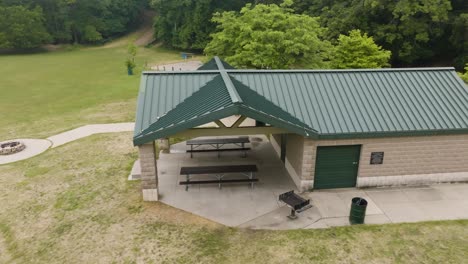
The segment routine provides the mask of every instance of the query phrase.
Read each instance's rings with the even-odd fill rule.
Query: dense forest
[[[157,40],[169,47],[187,51],[206,52],[207,46],[222,29],[222,17],[223,12],[232,11],[229,19],[241,16],[240,10],[249,4],[250,10],[261,4],[275,4],[280,7],[285,0],[234,0],[230,1],[216,0],[0,0],[0,49],[26,49],[35,48],[48,43],[56,44],[65,43],[98,44],[126,33],[139,26],[142,10],[150,8],[156,11],[154,26]],[[389,62],[393,67],[409,66],[439,66],[454,65],[461,71],[468,62],[468,0],[293,0],[287,7],[286,12],[298,15],[305,21],[309,21],[305,16],[313,18],[320,27],[316,32],[323,44],[335,46],[344,44],[339,42],[353,31],[355,42],[359,37],[364,41],[375,41],[376,47],[390,52]],[[294,30],[285,25],[284,30]],[[359,30],[359,36],[352,30]]]
[[[323,38],[336,45],[341,34],[348,34],[351,30],[358,29],[372,37],[378,45],[391,52],[391,65],[396,66],[431,66],[454,65],[461,70],[468,61],[468,1],[463,0],[313,0],[295,0],[291,7],[296,14],[302,14],[319,18],[320,25],[326,30]],[[168,46],[183,49],[202,51],[211,40],[210,35],[214,33],[217,29],[215,21],[209,19],[213,13],[230,10],[237,11],[246,4],[272,3],[281,4],[283,0],[259,1],[238,0],[234,1],[204,0],[197,1],[181,0],[153,0],[150,5],[156,10],[158,15],[155,19],[155,28],[158,38]]]
[[[0,0],[0,48],[14,48],[23,49],[34,48],[47,43],[79,43],[83,44],[100,43],[110,38],[123,34],[138,25],[141,12],[147,5],[147,0]]]

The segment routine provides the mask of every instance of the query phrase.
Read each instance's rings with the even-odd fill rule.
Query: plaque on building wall
[[[370,164],[372,165],[379,164],[383,164],[384,152],[372,152],[371,155]]]

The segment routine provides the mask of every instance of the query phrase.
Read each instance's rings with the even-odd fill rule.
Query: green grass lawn
[[[34,137],[47,137],[65,130],[90,123],[133,121],[139,84],[140,72],[146,63],[153,65],[181,60],[180,53],[162,48],[139,48],[137,58],[137,73],[133,76],[128,76],[124,64],[126,57],[126,46],[131,38],[125,37],[108,46],[93,48],[82,48],[71,51],[61,51],[22,55],[0,55],[0,141],[11,138]]]
[[[137,153],[131,142],[131,132],[93,136],[64,145],[27,160],[0,166],[0,263],[468,263],[468,220],[385,225],[344,227],[321,230],[259,231],[229,228],[163,204],[142,202],[139,182],[130,182],[126,180]],[[126,56],[125,44],[132,38],[126,37],[101,48],[87,48],[30,55],[0,56],[0,141],[10,138],[45,137],[86,124],[95,123],[133,121],[139,80],[139,75],[127,76],[123,62]],[[157,64],[179,60],[179,53],[159,48],[140,48],[137,62],[140,67],[146,63]]]
[[[139,183],[126,181],[132,163],[136,158],[136,152],[131,143],[131,133],[120,133],[93,136],[52,149],[39,156],[21,162],[0,166],[0,263],[438,263],[468,263],[468,220],[344,227],[319,230],[259,231],[229,228],[163,204],[141,202]]]

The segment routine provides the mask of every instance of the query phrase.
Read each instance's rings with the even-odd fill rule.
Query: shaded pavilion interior
[[[219,158],[216,153],[195,153],[193,159],[185,152],[186,146],[184,141],[170,146],[170,153],[160,153],[158,161],[159,201],[172,206],[201,216],[229,226],[238,226],[277,209],[283,206],[278,200],[278,195],[291,190],[297,190],[295,185],[289,176],[283,164],[265,135],[250,135],[251,149],[245,158],[238,152],[223,152]],[[251,188],[249,183],[223,184],[220,190],[217,184],[199,185],[193,185],[186,191],[184,186],[179,185],[179,181],[185,180],[185,175],[179,175],[181,166],[239,165],[248,165],[254,164],[259,168],[254,177],[260,180]],[[196,177],[197,180],[212,179],[212,177],[200,175]],[[235,174],[226,176],[227,180],[232,177],[237,178]]]
[[[155,80],[149,80],[151,73],[143,76],[142,84],[139,97],[134,142],[139,148],[143,197],[147,201],[153,201],[169,199],[167,192],[162,190],[177,182],[163,180],[162,175],[172,175],[171,179],[180,178],[178,174],[180,167],[192,165],[255,164],[259,167],[258,177],[260,181],[254,189],[249,189],[243,195],[241,191],[232,201],[237,204],[244,198],[252,196],[248,193],[261,193],[264,188],[270,195],[269,201],[272,205],[277,206],[276,197],[279,193],[275,190],[286,191],[296,188],[287,174],[281,161],[265,135],[294,133],[304,135],[317,133],[307,125],[262,96],[228,75],[225,68],[228,64],[216,57],[202,67],[201,71],[197,71],[194,79],[194,72],[168,72],[158,75],[161,89],[157,91],[151,90],[149,96],[143,84],[151,82],[154,87]],[[169,153],[169,137],[188,139],[204,137],[248,136],[253,135],[262,141],[250,143],[252,149],[246,158],[237,159],[238,153],[223,153],[221,158],[204,153],[198,155],[192,160],[187,153],[169,166],[170,158],[161,156],[157,161],[155,153],[157,140],[159,149]],[[174,74],[191,75],[190,79],[191,83],[174,83],[163,79],[170,78]],[[221,193],[236,189],[247,189],[246,185],[236,186],[242,184],[229,184],[221,189]],[[217,189],[216,185],[190,187],[197,190],[213,188]],[[171,173],[160,171],[160,167],[170,166]],[[184,87],[177,93],[176,89],[171,89],[170,84]],[[268,171],[268,164],[274,165],[275,169]],[[184,186],[176,186],[174,190],[184,190]],[[194,195],[190,191],[178,196]],[[217,70],[206,70],[206,67],[215,67]],[[259,197],[252,197],[252,201],[259,201]],[[192,86],[199,87],[190,92]],[[158,98],[168,98],[164,102]],[[219,203],[229,207],[229,203]],[[252,206],[251,210],[256,211]]]

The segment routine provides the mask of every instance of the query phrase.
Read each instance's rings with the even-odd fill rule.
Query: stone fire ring
[[[0,145],[11,142],[20,142],[24,144],[25,148],[18,152],[12,154],[4,155],[0,155],[0,164],[6,164],[22,160],[27,159],[40,154],[47,150],[52,144],[49,140],[41,139],[14,139],[0,142]]]
[[[26,146],[21,142],[19,141],[11,141],[9,142],[8,142],[0,144],[0,155],[9,155],[14,154],[21,151],[25,149]]]

